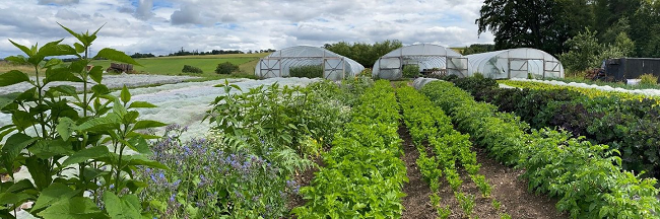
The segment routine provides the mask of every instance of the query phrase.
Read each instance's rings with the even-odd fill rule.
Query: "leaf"
[[[103,195],[103,200],[105,204],[105,208],[112,219],[122,219],[127,218],[125,219],[141,218],[141,208],[139,204],[135,205],[134,201],[137,200],[137,197],[133,198],[134,195],[126,195],[123,197],[121,199],[111,192],[105,191]]]
[[[49,43],[40,48],[37,54],[44,57],[57,56],[63,56],[72,55],[79,56],[75,49],[69,45],[63,44],[59,44],[60,41],[57,41]]]
[[[9,170],[13,169],[13,162],[15,158],[19,155],[22,150],[34,142],[36,139],[21,133],[16,133],[8,138],[4,145],[0,151],[1,154],[0,159],[5,162],[5,167]]]
[[[127,141],[126,144],[133,150],[140,153],[141,154],[151,154],[151,152],[149,148],[149,145],[145,139],[139,136],[135,136]]]
[[[75,126],[75,130],[80,131],[93,131],[91,132],[106,131],[112,129],[119,124],[113,117],[107,116],[106,117],[94,118],[76,127]]]
[[[68,85],[60,85],[52,87],[51,87],[48,89],[53,90],[59,92],[67,96],[77,96],[76,88],[72,86]]]
[[[100,95],[109,94],[110,92],[106,85],[101,84],[97,84],[92,87],[92,90],[95,94]]]
[[[27,82],[30,80],[28,76],[24,73],[20,71],[16,70],[12,70],[3,74],[0,74],[0,87],[2,87],[20,83],[23,82]]]
[[[131,100],[131,96],[130,92],[126,86],[124,85],[120,94],[121,101],[125,103],[127,103]]]
[[[40,210],[49,206],[54,203],[58,202],[62,200],[67,200],[76,195],[78,193],[66,185],[59,183],[54,183],[45,189],[41,192],[39,197],[35,203],[35,204],[31,210],[32,214],[38,213]]]
[[[98,52],[98,54],[93,58],[95,59],[99,58],[103,58],[114,61],[124,63],[131,64],[139,66],[143,66],[142,65],[138,63],[129,56],[122,52],[114,49],[109,48],[105,48]]]
[[[10,39],[9,40],[14,46],[18,48],[22,51],[27,55],[29,56],[33,56],[34,55],[34,51],[33,51],[27,47],[23,45],[19,44],[15,42]]]
[[[67,117],[59,118],[59,122],[56,128],[56,130],[63,140],[66,141],[68,140],[71,134],[75,128],[75,121]]]
[[[76,76],[70,71],[69,67],[63,67],[59,68],[53,68],[47,69],[46,74],[46,78],[43,83],[48,83],[56,81],[63,81],[78,82],[82,82],[84,81],[80,78]]]
[[[87,219],[91,218],[98,219],[104,219],[109,217],[104,215],[101,211],[91,199],[83,197],[76,197],[74,198],[57,202],[43,211],[37,214],[45,219]]]
[[[20,55],[16,56],[9,56],[4,58],[5,61],[9,61],[11,63],[19,65],[24,65],[28,64],[27,60],[24,56]]]
[[[73,44],[75,45],[74,46],[75,48],[77,53],[81,53],[85,52],[85,47],[81,44],[77,42]]]
[[[58,22],[58,26],[59,25],[73,36],[75,37],[81,42],[85,45],[89,46],[90,42],[88,42],[84,39],[82,35],[77,33],[70,29],[64,26]]]
[[[95,147],[88,148],[77,152],[65,160],[62,164],[62,166],[68,166],[74,164],[81,163],[89,160],[103,157],[107,156],[110,152],[106,146],[93,146]]]
[[[12,122],[16,125],[17,129],[21,130],[21,131],[26,129],[37,123],[37,121],[32,115],[27,112],[21,111],[17,111],[12,114]]]
[[[24,190],[35,189],[31,181],[27,179],[24,179],[14,184],[5,191],[5,192],[10,193],[16,193],[24,191]]]
[[[0,109],[1,109],[10,104],[14,102],[14,100],[21,94],[17,92],[9,94],[1,96],[0,97]]]
[[[95,66],[89,71],[89,75],[96,83],[101,84],[103,73],[103,68],[100,66]]]
[[[151,128],[155,128],[167,126],[167,124],[161,122],[149,120],[141,120],[143,121],[138,121],[134,126],[132,130],[139,130]]]
[[[45,140],[39,141],[27,150],[36,156],[41,159],[47,159],[59,155],[63,156],[67,156],[71,155],[75,152],[72,148],[72,145],[66,142],[61,139],[55,140]]]
[[[54,58],[49,60],[44,64],[43,68],[48,68],[59,65],[63,63],[62,60]]]
[[[149,167],[162,169],[167,170],[167,166],[156,161],[151,160],[146,157],[143,155],[128,155],[124,156],[124,158],[129,161],[127,165],[141,165]]]
[[[49,171],[50,165],[49,161],[47,160],[40,159],[36,157],[29,157],[26,161],[25,165],[27,168],[38,189],[40,190],[44,189],[50,185],[53,181],[51,172]]]
[[[131,103],[128,108],[130,109],[133,108],[156,108],[157,106],[148,102],[140,101],[135,101]],[[1,109],[1,104],[0,107]]]

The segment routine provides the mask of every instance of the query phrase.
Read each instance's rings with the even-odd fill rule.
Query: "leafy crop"
[[[656,198],[659,191],[654,187],[656,179],[643,179],[621,168],[622,161],[617,150],[609,150],[607,145],[594,145],[580,138],[573,138],[568,133],[549,130],[534,131],[531,135],[526,135],[527,125],[504,113],[496,113],[497,109],[490,104],[476,103],[468,93],[446,82],[432,82],[423,87],[422,92],[435,101],[437,105],[451,113],[454,123],[461,129],[476,137],[479,144],[487,148],[493,156],[502,162],[526,170],[523,176],[530,182],[530,189],[549,194],[559,198],[557,209],[570,212],[572,218],[605,218],[614,217],[637,218],[654,218],[659,216],[660,204]]]
[[[290,67],[289,72],[289,76],[294,77],[318,78],[323,78],[324,74],[324,70],[322,65],[308,65],[306,66],[296,66]]]
[[[399,218],[403,210],[401,199],[405,194],[401,191],[404,182],[407,182],[405,164],[399,158],[402,153],[401,144],[397,131],[399,115],[395,97],[389,82],[385,81],[377,81],[375,86],[366,90],[361,96],[351,112],[351,122],[345,125],[344,130],[337,134],[333,142],[333,148],[323,156],[325,166],[315,176],[310,186],[301,188],[300,192],[307,201],[304,207],[295,208],[292,212],[300,218]]]
[[[152,108],[156,106],[146,102],[132,101],[130,91],[124,86],[119,97],[111,95],[109,90],[102,82],[102,66],[87,67],[93,59],[102,58],[118,62],[139,65],[128,56],[116,50],[107,48],[100,50],[95,57],[89,57],[88,50],[97,37],[98,30],[92,33],[77,33],[63,26],[62,27],[79,41],[72,45],[61,44],[62,40],[51,42],[40,47],[36,45],[31,47],[21,45],[10,40],[12,44],[24,52],[26,56],[12,56],[5,59],[13,63],[32,66],[37,74],[33,80],[24,73],[15,70],[0,75],[0,87],[25,82],[33,87],[21,93],[13,93],[0,98],[0,110],[12,116],[13,124],[0,128],[0,139],[6,139],[5,145],[0,145],[2,167],[0,173],[13,176],[14,167],[26,166],[33,180],[11,181],[0,184],[0,217],[13,218],[9,213],[28,200],[36,202],[28,213],[45,218],[138,218],[146,216],[135,193],[145,187],[145,183],[134,178],[133,171],[142,166],[159,169],[167,169],[163,165],[146,157],[151,153],[146,139],[155,138],[140,131],[166,125],[157,121],[139,120],[138,108]],[[74,87],[67,85],[52,85],[57,81],[79,82],[83,84],[82,93],[78,93]],[[65,55],[75,56],[79,60],[66,64],[56,58]],[[69,177],[62,174],[67,170],[75,173]],[[86,192],[92,197],[87,199]],[[126,154],[129,150],[135,153]],[[92,86],[90,81],[97,83]]]

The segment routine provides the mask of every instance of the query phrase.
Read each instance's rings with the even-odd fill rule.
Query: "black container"
[[[609,76],[614,76],[614,79],[618,81],[624,81],[627,79],[638,79],[641,75],[646,74],[652,74],[655,76],[660,78],[660,59],[652,58],[622,58],[620,59],[610,59],[606,61],[605,66],[606,71]]]

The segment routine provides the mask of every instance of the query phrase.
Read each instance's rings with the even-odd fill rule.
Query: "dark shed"
[[[652,58],[622,58],[620,59],[611,59],[607,60],[605,68],[608,75],[614,76],[615,80],[620,81],[627,79],[635,79],[639,78],[642,74],[652,74],[655,76],[660,77],[660,59]]]

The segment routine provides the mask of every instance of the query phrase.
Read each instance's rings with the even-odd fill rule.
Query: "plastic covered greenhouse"
[[[395,50],[385,55],[375,62],[372,73],[373,77],[392,80],[402,78],[403,74],[403,67],[407,65],[418,65],[421,72],[432,72],[438,74],[444,74],[448,75],[452,74],[460,76],[467,76],[468,72],[468,60],[456,51],[441,46],[428,44],[422,44],[403,47]]]
[[[563,66],[559,60],[553,56],[541,50],[529,48],[520,48],[518,49],[504,50],[478,54],[468,55],[467,57],[470,65],[469,72],[470,76],[477,72],[482,73],[485,77],[498,79],[503,78],[528,78],[530,73],[533,78],[564,78],[564,70]]]
[[[289,77],[289,68],[299,66],[308,66],[312,65],[323,66],[323,78],[331,80],[342,80],[342,78],[353,77],[365,69],[365,67],[353,60],[337,54],[322,48],[306,46],[292,47],[275,52],[261,59],[255,68],[255,75],[262,78],[285,77]]]

